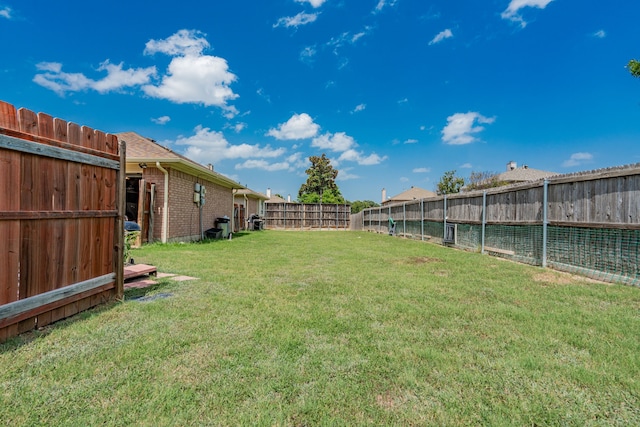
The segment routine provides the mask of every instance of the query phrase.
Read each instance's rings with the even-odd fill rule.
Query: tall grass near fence
[[[142,291],[127,292],[125,302],[102,308],[0,346],[0,419],[8,425],[456,425],[640,425],[640,341],[640,295],[637,288],[590,282],[586,279],[472,253],[370,233],[262,232],[234,235],[234,239],[194,244],[153,245],[134,251],[134,259],[158,265],[159,271],[190,275],[200,279],[180,282],[165,279],[146,293],[147,300],[134,300]]]

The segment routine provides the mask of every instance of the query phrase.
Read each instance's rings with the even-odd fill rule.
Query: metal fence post
[[[421,215],[421,240],[424,240],[424,199],[421,199],[420,203]]]
[[[443,201],[443,223],[444,221],[443,236],[442,242],[444,245],[444,240],[446,239],[447,233],[447,196],[445,193]]]
[[[484,254],[485,252],[485,239],[486,217],[486,198],[487,192],[485,191],[487,190],[483,191],[483,197],[482,218],[482,227],[481,248],[481,253]]]
[[[547,265],[547,255],[548,221],[548,180],[544,178],[543,187],[543,227],[542,234],[543,232],[542,241],[542,258],[541,262],[544,269]]]
[[[403,203],[403,236],[406,237],[406,203],[407,202]]]

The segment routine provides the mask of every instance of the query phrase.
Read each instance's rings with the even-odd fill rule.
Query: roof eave
[[[185,159],[180,158],[127,157],[127,162],[137,164],[142,163],[146,163],[150,166],[158,162],[162,165],[167,165],[183,172],[185,172],[200,178],[207,178],[211,181],[224,187],[234,189],[245,189],[246,187],[219,173],[212,171],[205,167],[185,160]]]

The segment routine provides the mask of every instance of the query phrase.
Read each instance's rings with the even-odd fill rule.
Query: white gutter
[[[162,243],[167,243],[168,214],[168,194],[169,176],[168,171],[161,166],[159,161],[156,161],[156,166],[164,175],[164,190],[163,213],[163,218],[161,239]]]

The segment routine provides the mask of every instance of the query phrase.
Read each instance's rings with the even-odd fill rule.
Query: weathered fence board
[[[123,288],[123,237],[125,148],[115,136],[25,109],[16,110],[14,106],[0,101],[0,233],[3,237],[0,241],[0,341],[19,333],[64,318],[108,300],[121,297]],[[16,307],[29,308],[12,312]],[[53,300],[47,298],[57,295]]]

